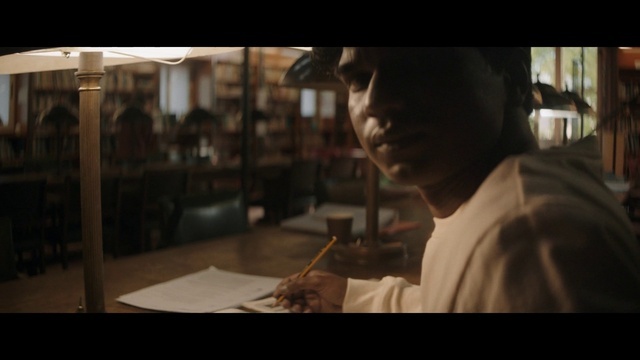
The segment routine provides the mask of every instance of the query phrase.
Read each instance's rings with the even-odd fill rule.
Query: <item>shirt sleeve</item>
[[[606,214],[579,210],[575,207],[547,207],[515,217],[486,236],[474,251],[459,287],[454,311],[465,312],[617,312],[640,311],[640,277],[637,247],[631,246],[627,231]],[[562,218],[563,222],[559,223],[556,218]]]
[[[422,311],[421,302],[420,286],[409,283],[404,278],[388,276],[378,280],[365,280],[349,278],[345,299],[343,303],[343,312],[348,313],[360,313],[364,312],[375,313],[392,313],[396,312],[413,313]]]

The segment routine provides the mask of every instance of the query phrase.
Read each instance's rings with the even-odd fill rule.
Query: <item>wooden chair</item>
[[[101,175],[101,194],[102,214],[103,236],[103,240],[105,244],[109,244],[112,257],[117,258],[120,254],[120,240],[121,232],[120,230],[121,220],[120,216],[121,212],[121,178],[119,172],[103,172]]]
[[[151,232],[159,229],[161,238],[164,236],[163,231],[164,221],[162,215],[160,204],[163,199],[174,199],[186,194],[188,181],[188,172],[187,168],[180,166],[174,167],[166,167],[146,168],[143,173],[142,182],[142,189],[139,213],[139,241],[140,251],[143,252],[147,250],[147,234],[149,234],[150,248],[156,247],[151,240]]]
[[[283,218],[285,213],[288,184],[284,181],[288,173],[288,169],[280,165],[269,165],[260,167],[254,172],[250,183],[248,198],[248,203],[254,206],[261,206],[264,210],[264,218],[267,223],[276,224]]]
[[[131,105],[125,108],[116,118],[116,126],[115,143],[114,162],[121,165],[135,167],[140,166],[146,163],[150,155],[154,154],[157,146],[153,131],[153,118],[139,107]]]
[[[317,192],[317,206],[325,202],[339,203],[355,205],[365,205],[364,192],[366,185],[365,180],[361,173],[362,169],[361,163],[363,159],[356,157],[344,156],[342,157],[335,157],[331,159],[324,178],[320,180]]]
[[[13,246],[18,258],[17,266],[19,271],[26,268],[29,275],[34,275],[45,272],[45,252],[44,248],[45,242],[45,195],[47,180],[46,174],[21,174],[19,175],[8,175],[0,177],[0,217],[11,219],[12,227]],[[24,253],[30,253],[30,262],[25,262]]]
[[[69,171],[79,166],[79,137],[78,132],[79,120],[75,113],[66,105],[60,104],[54,106],[42,113],[38,120],[34,135],[44,147],[48,156],[41,160],[44,162],[28,164],[32,167],[42,166],[47,167],[54,166],[54,169],[39,169],[42,171],[52,171],[58,174]],[[51,162],[47,163],[47,158]]]
[[[0,220],[0,282],[12,280],[18,278],[16,263],[14,245],[13,247],[12,224],[11,218],[3,217]]]
[[[203,155],[199,154],[200,145],[208,146],[213,144],[215,137],[219,131],[220,124],[222,124],[221,117],[202,108],[196,107],[189,111],[185,116],[182,122],[179,123],[177,128],[176,141],[179,146],[180,152],[184,161],[197,163],[210,161],[209,155]]]
[[[62,232],[59,245],[60,247],[61,261],[63,269],[67,269],[69,261],[69,251],[68,247],[70,243],[82,241],[81,195],[81,187],[79,175],[70,175],[65,178],[65,189],[63,202],[62,221]],[[115,259],[119,254],[120,215],[120,193],[119,188],[120,180],[118,175],[114,173],[108,173],[101,176],[101,205],[102,219],[103,241],[104,246],[110,245],[112,255]]]
[[[222,191],[227,191],[231,190],[236,191],[240,191],[242,187],[241,184],[241,174],[239,169],[228,168],[224,169],[210,166],[204,166],[202,167],[194,167],[189,171],[189,175],[187,191],[188,194],[210,194]]]
[[[307,212],[309,208],[315,206],[317,203],[316,191],[321,171],[321,161],[313,159],[305,159],[303,160],[297,160],[293,161],[286,180],[288,186],[287,199],[287,205],[285,217],[289,217]]]
[[[306,212],[317,204],[317,190],[321,176],[321,161],[314,159],[299,159],[293,161],[288,168],[276,167],[262,169],[256,176],[261,188],[257,199],[250,199],[251,204],[264,207],[266,216],[271,223],[279,223],[282,219],[301,214]]]
[[[360,160],[360,159],[352,157],[335,157],[330,160],[327,172],[326,177],[330,179],[352,179],[357,178]]]

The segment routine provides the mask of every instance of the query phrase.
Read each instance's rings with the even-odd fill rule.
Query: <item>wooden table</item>
[[[214,266],[220,269],[242,273],[278,277],[284,277],[301,270],[327,242],[322,236],[284,230],[276,226],[258,226],[245,233],[161,249],[137,255],[124,256],[115,259],[105,255],[104,266],[104,280],[105,308],[107,313],[153,312],[116,302],[118,296]],[[85,298],[82,261],[71,263],[67,271],[56,267],[49,267],[44,275],[25,278],[0,283],[0,313],[71,313],[76,311],[80,297]],[[406,242],[408,255],[406,259],[396,258],[374,264],[362,265],[339,262],[328,254],[316,264],[315,268],[328,270],[344,276],[359,278],[379,278],[386,275],[402,276],[414,283],[419,283],[421,261],[427,234],[431,229],[428,223],[421,228],[398,234],[392,239]],[[404,199],[417,207],[413,211],[411,206],[400,210],[401,219],[412,220],[426,216],[420,199]]]

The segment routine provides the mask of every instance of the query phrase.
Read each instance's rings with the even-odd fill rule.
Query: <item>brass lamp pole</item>
[[[101,198],[100,147],[100,81],[104,73],[102,52],[81,52],[79,56],[79,63],[78,70],[75,74],[79,82],[79,134],[81,198],[83,259],[86,306],[86,311],[93,313],[105,313],[103,277],[103,260]]]

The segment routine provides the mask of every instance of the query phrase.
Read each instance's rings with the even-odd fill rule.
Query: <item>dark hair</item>
[[[341,47],[313,47],[310,56],[312,64],[319,73],[329,75],[335,75],[335,71],[338,65],[339,60],[341,56],[343,48]]]
[[[529,115],[533,110],[533,97],[531,89],[531,47],[478,47],[479,51],[483,54],[494,71],[513,71],[509,68],[511,64],[522,62],[525,64],[527,73],[527,82],[524,101],[522,106]],[[313,47],[311,54],[312,63],[318,71],[325,74],[334,74],[338,64],[342,51],[343,47]]]
[[[522,106],[528,115],[533,111],[533,98],[531,74],[531,47],[478,47],[479,51],[482,53],[493,70],[498,72],[503,71],[511,72],[515,70],[510,67],[515,64],[519,66],[520,63],[524,63],[526,70],[526,78],[521,80],[526,82],[525,86],[526,88],[525,95]]]

